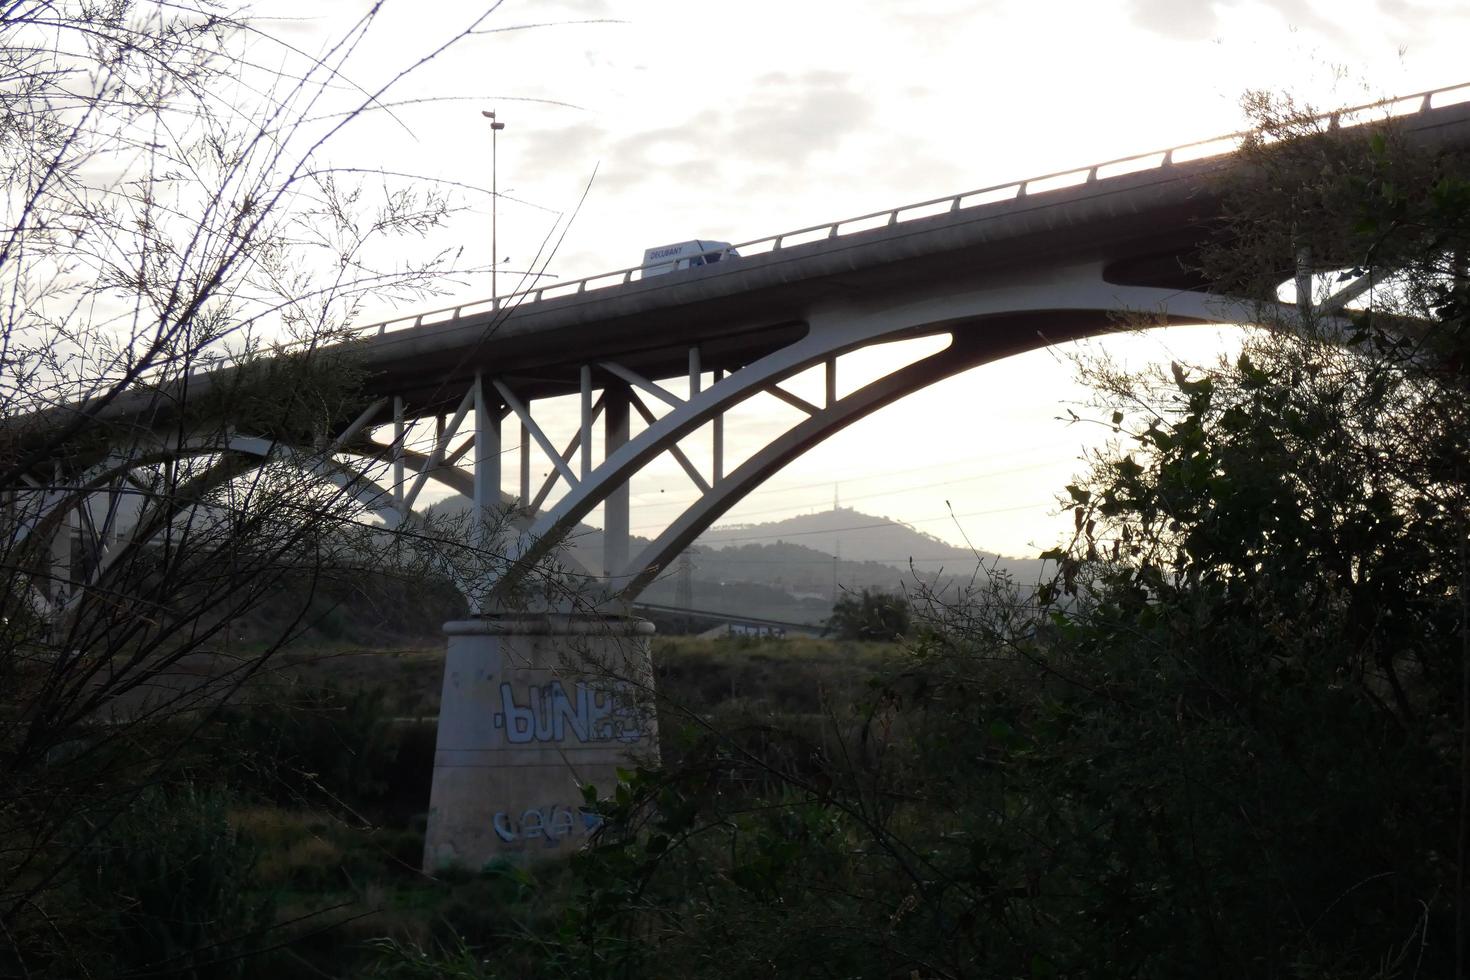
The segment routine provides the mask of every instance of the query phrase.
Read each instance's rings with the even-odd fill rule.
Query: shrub
[[[138,972],[151,976],[207,980],[245,976],[246,961],[241,955],[257,947],[272,921],[272,903],[254,890],[256,851],[227,820],[229,799],[223,792],[187,784],[172,789],[146,788],[109,821],[85,828],[73,884],[77,901],[88,913],[97,947],[92,955],[93,976]]]

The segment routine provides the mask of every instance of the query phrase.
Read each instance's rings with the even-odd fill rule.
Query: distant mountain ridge
[[[907,571],[911,569],[927,576],[938,572],[969,575],[977,563],[1004,568],[1021,581],[1038,576],[1044,564],[1038,559],[1013,558],[959,547],[893,518],[863,513],[851,508],[843,507],[767,523],[718,526],[707,531],[696,541],[699,546],[717,550],[738,546],[792,544],[851,562],[877,562]]]
[[[943,592],[968,582],[980,571],[998,570],[1009,574],[1022,588],[1037,583],[1045,563],[1037,559],[1012,558],[959,547],[898,520],[845,507],[772,522],[721,526],[706,531],[687,551],[687,562],[674,558],[641,595],[650,602],[796,622],[822,622],[840,594],[866,589],[890,592],[910,591],[921,585]],[[580,524],[568,538],[568,556],[592,571],[602,568],[602,529]],[[433,513],[458,514],[470,506],[468,499],[456,494],[429,507]],[[636,555],[649,540],[634,535],[629,551]]]

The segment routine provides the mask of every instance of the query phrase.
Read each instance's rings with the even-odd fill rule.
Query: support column
[[[497,556],[503,554],[503,529],[500,525],[501,455],[500,418],[498,408],[481,373],[477,372],[474,380],[473,509],[470,531],[472,544],[479,551],[478,564],[483,569],[493,568]],[[484,596],[479,587],[473,585],[466,590],[470,615],[481,614]]]
[[[53,610],[60,612],[73,595],[73,545],[76,532],[79,526],[77,509],[68,510],[58,523],[50,543],[50,592],[49,597]]]
[[[591,369],[589,365],[583,365],[580,370],[580,428],[579,432],[580,448],[580,478],[586,481],[592,469],[592,442],[593,406],[591,376]]]
[[[473,494],[477,529],[490,525],[497,517],[500,505],[501,471],[501,452],[500,419],[498,408],[489,397],[482,375],[477,371],[475,381],[475,408]]]
[[[403,398],[395,396],[393,400],[393,442],[392,446],[393,498],[394,507],[400,523],[405,522],[406,516],[404,503],[405,497],[405,460],[404,456],[405,442],[407,436],[404,415],[405,406]]]
[[[609,578],[624,572],[629,560],[629,516],[630,494],[629,484],[625,482],[612,490],[604,499],[604,547],[603,574]],[[604,459],[609,459],[629,441],[630,400],[626,386],[614,383],[605,390],[605,452]]]
[[[722,482],[724,478],[724,414],[722,410],[715,415],[712,425],[712,485]],[[716,384],[723,380],[725,373],[722,368],[715,372],[714,378]]]
[[[649,647],[653,624],[632,617],[554,616],[487,616],[445,624],[448,641],[424,858],[426,872],[457,864],[476,871],[496,859],[519,863],[574,853],[597,825],[597,818],[585,809],[581,787],[590,784],[606,795],[616,783],[616,769],[657,760],[657,732],[652,706],[652,674]]]

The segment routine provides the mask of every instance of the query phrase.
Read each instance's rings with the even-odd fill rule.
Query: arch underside
[[[78,475],[29,482],[31,500],[11,501],[17,519],[9,544],[12,548],[25,546],[28,540],[49,541],[56,556],[32,589],[35,606],[50,615],[77,608],[89,591],[104,587],[109,571],[126,563],[168,532],[169,528],[193,509],[218,507],[209,497],[231,481],[246,479],[269,464],[282,464],[301,473],[306,480],[325,484],[354,501],[364,514],[376,514],[388,530],[423,522],[423,514],[402,506],[402,495],[371,470],[371,464],[392,462],[386,453],[373,450],[340,453],[338,447],[295,447],[266,438],[235,433],[223,433],[217,436],[188,439],[170,446],[150,440],[132,452],[114,450],[108,457]],[[429,466],[426,455],[405,449],[401,455],[429,478],[455,491],[463,491],[465,474],[451,466]],[[208,464],[161,490],[137,475],[201,458]],[[119,500],[134,496],[140,501],[135,518],[122,534],[114,524]],[[89,559],[83,568],[76,563],[70,538],[91,531]],[[104,501],[105,519],[99,523],[92,520],[96,501]],[[468,583],[456,582],[463,592]]]
[[[1001,331],[1013,337],[1012,343],[997,344],[994,332],[983,338],[957,327],[947,347],[887,374],[803,419],[750,456],[670,524],[631,563],[622,575],[607,584],[609,593],[629,603],[705,531],[746,496],[787,465],[852,424],[933,384],[1011,355],[1104,332],[1111,318],[1074,314],[1064,320],[1044,314],[1025,314],[989,322],[990,331]]]
[[[826,404],[801,404],[808,416],[763,446],[723,478],[701,481],[699,497],[646,547],[616,570],[610,568],[600,588],[608,603],[629,603],[705,530],[774,473],[816,445],[873,412],[952,375],[1022,352],[1133,326],[1141,320],[1156,326],[1232,322],[1244,319],[1240,304],[1207,294],[1143,287],[1120,287],[1086,276],[1082,285],[1053,283],[1008,297],[1010,308],[964,315],[963,308],[943,297],[929,309],[907,309],[854,316],[840,311],[812,317],[807,335],[784,349],[744,367],[711,388],[680,403],[620,450],[609,455],[593,474],[541,515],[511,550],[521,567],[534,567],[537,559],[550,553],[571,527],[620,485],[686,435],[757,392],[775,392],[779,383],[824,362],[833,371],[837,355],[907,337],[949,334],[949,345],[837,399],[830,390]],[[514,571],[495,589],[518,587]]]
[[[780,347],[714,372],[703,369],[698,345],[689,346],[689,394],[681,395],[627,367],[638,361],[565,362],[581,377],[582,425],[565,448],[553,444],[536,421],[534,401],[516,394],[536,389],[531,377],[476,371],[451,415],[442,401],[430,449],[409,448],[416,407],[385,390],[331,441],[298,449],[243,435],[206,441],[197,451],[221,453],[215,486],[269,461],[297,465],[315,479],[331,483],[392,529],[408,523],[419,493],[431,481],[470,498],[484,536],[471,526],[465,548],[483,550],[482,582],[456,581],[476,612],[508,611],[538,593],[532,585],[547,563],[559,563],[588,582],[592,601],[618,607],[631,601],[706,529],[782,467],[852,423],[943,379],[1020,352],[1140,325],[1260,322],[1260,307],[1204,292],[1107,281],[1098,262],[960,283],[948,291],[898,297],[886,304],[846,305],[839,298],[804,313],[804,329],[788,331]],[[675,457],[699,490],[697,499],[637,554],[628,554],[628,486],[635,475],[667,453]],[[806,415],[725,474],[720,450],[725,413],[762,393],[777,396]],[[947,334],[948,345],[838,398],[835,377],[840,356],[894,340]],[[594,508],[604,507],[604,574],[596,578],[569,561],[560,549]],[[501,486],[501,423],[520,421],[521,457],[521,494],[506,496]],[[716,437],[711,467],[703,473],[681,452],[678,441],[713,422]],[[826,397],[813,404],[781,386],[811,368],[827,370]],[[551,470],[538,494],[530,492],[528,446],[538,443]],[[598,425],[606,446],[599,460],[592,455],[593,427]],[[630,409],[642,416],[645,426],[634,435],[629,427]],[[533,599],[532,604],[560,610],[568,600]],[[540,509],[558,482],[567,488],[550,506]],[[649,410],[645,397],[670,406],[661,415]],[[372,437],[391,422],[394,435],[384,442]]]
[[[607,570],[600,588],[607,603],[628,604],[707,528],[784,465],[852,423],[923,388],[964,371],[1026,351],[1121,330],[1174,325],[1254,323],[1292,331],[1312,322],[1333,329],[1346,329],[1345,305],[1375,286],[1371,272],[1345,283],[1340,276],[1326,294],[1314,296],[1311,270],[1297,271],[1295,303],[1250,300],[1168,285],[1112,281],[1102,263],[1083,263],[1020,275],[1010,274],[961,284],[947,292],[903,298],[888,306],[846,307],[839,303],[809,312],[803,337],[742,367],[703,391],[693,390],[687,399],[675,398],[642,379],[632,379],[674,407],[658,420],[646,414],[647,429],[613,451],[548,511],[539,514],[510,550],[512,569],[488,594],[520,587],[515,568],[529,568],[556,548],[573,526],[662,452],[673,452],[701,490],[699,498],[637,555]],[[772,393],[804,410],[808,416],[760,448],[732,472],[704,480],[678,450],[677,441],[754,394]],[[838,399],[831,378],[839,355],[892,340],[948,333],[950,345]],[[782,390],[779,383],[824,363],[829,373],[826,404],[812,405]]]

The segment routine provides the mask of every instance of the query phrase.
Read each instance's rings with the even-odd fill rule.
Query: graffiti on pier
[[[556,846],[561,841],[574,836],[586,836],[602,823],[601,817],[584,809],[558,804],[527,808],[518,815],[502,811],[493,815],[493,828],[500,840],[507,843],[543,839],[547,846]]]
[[[570,693],[560,680],[548,684],[529,687],[527,704],[518,703],[514,686],[510,683],[500,684],[501,711],[494,715],[494,726],[504,729],[507,741],[513,744],[537,742],[561,742],[571,735],[581,742],[602,742],[609,741],[636,742],[645,737],[640,713],[626,694],[576,681]]]

